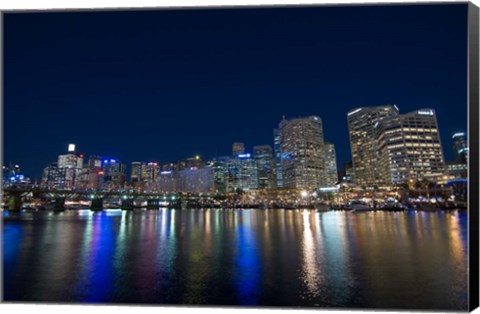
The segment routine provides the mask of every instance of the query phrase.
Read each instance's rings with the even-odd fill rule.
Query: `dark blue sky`
[[[389,103],[396,104],[403,113],[422,108],[434,108],[437,112],[445,155],[451,160],[451,133],[467,130],[467,4],[454,5],[348,6],[298,8],[209,10],[77,12],[65,13],[8,13],[4,15],[4,161],[19,163],[27,174],[40,178],[43,167],[65,150],[68,143],[76,143],[79,151],[119,159],[128,163],[139,160],[175,161],[198,153],[206,158],[230,153],[233,141],[244,141],[250,150],[253,145],[273,144],[272,131],[284,114],[287,118],[317,114],[323,119],[325,139],[336,144],[339,170],[351,159],[346,114],[351,108]]]

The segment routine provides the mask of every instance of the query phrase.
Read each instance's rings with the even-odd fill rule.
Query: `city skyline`
[[[120,159],[126,163],[145,160],[174,161],[197,154],[205,158],[229,154],[231,142],[245,142],[249,151],[256,145],[273,145],[272,130],[284,114],[288,118],[317,115],[324,121],[324,138],[335,145],[339,171],[351,158],[346,113],[353,108],[395,103],[405,113],[421,108],[435,108],[441,136],[444,142],[455,132],[466,132],[466,37],[464,21],[466,6],[457,4],[436,6],[408,5],[400,8],[384,7],[366,7],[356,6],[341,8],[330,7],[283,9],[238,10],[144,11],[124,13],[120,12],[27,13],[5,15],[5,38],[4,163],[19,163],[28,175],[40,179],[43,167],[69,143],[76,143],[82,152]],[[445,160],[453,160],[453,152],[445,142],[443,149]],[[31,23],[38,25],[37,29],[25,28]],[[226,27],[220,30],[215,27],[220,22]],[[247,17],[250,25],[242,23]]]

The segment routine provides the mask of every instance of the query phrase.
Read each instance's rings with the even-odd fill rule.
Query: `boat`
[[[375,209],[367,203],[362,201],[353,201],[348,205],[350,205],[349,207],[351,208],[351,212],[367,211],[371,211]]]

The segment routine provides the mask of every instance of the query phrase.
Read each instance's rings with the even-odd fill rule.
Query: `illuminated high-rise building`
[[[96,189],[100,188],[103,184],[104,172],[102,168],[102,160],[100,156],[92,155],[91,155],[88,160],[88,187],[92,189]]]
[[[124,187],[126,179],[126,166],[121,161],[114,159],[103,159],[104,179],[104,184],[105,188],[116,189],[120,189]]]
[[[408,113],[399,115],[380,121],[375,127],[378,140],[378,151],[380,155],[378,168],[383,176],[387,184],[399,184],[422,180],[437,181],[445,175],[446,171],[439,130],[434,109],[421,109]]]
[[[357,108],[348,112],[347,116],[348,120],[350,143],[354,175],[356,184],[362,186],[369,188],[386,184],[385,179],[385,168],[379,162],[380,157],[377,139],[378,134],[375,126],[381,121],[386,118],[395,117],[399,115],[399,109],[394,105],[386,105],[382,106]]]
[[[315,190],[321,187],[325,186],[325,160],[323,133],[323,127],[321,118],[317,116],[312,116],[308,117],[288,120],[284,119],[279,123],[282,171],[283,187],[300,189]]]
[[[100,156],[92,155],[89,158],[88,163],[88,167],[89,169],[93,169],[97,170],[102,168],[102,160]]]
[[[278,188],[282,188],[283,186],[282,166],[281,159],[281,153],[280,136],[280,132],[278,128],[275,128],[273,132],[274,136],[274,153],[275,167],[276,187]]]
[[[158,176],[160,171],[160,167],[159,163],[155,162],[150,162],[146,163],[141,164],[141,181],[145,183],[150,183],[155,182]]]
[[[131,168],[130,181],[134,186],[141,182],[142,176],[142,162],[132,162],[131,164]]]
[[[206,166],[212,169],[213,169],[214,185],[214,187],[213,192],[218,193],[225,193],[226,191],[226,179],[227,175],[226,164],[229,157],[218,157],[210,161],[208,161]]]
[[[237,155],[246,153],[245,152],[245,144],[240,142],[235,142],[237,143],[233,143],[232,148],[232,155],[236,156]]]
[[[325,156],[325,178],[326,182],[325,183],[327,187],[331,187],[335,186],[338,181],[338,174],[336,158],[336,153],[334,144],[329,142],[325,142],[324,146]]]
[[[258,184],[258,189],[271,189],[275,188],[276,184],[275,179],[275,166],[272,151],[272,147],[269,145],[263,145],[259,146],[254,146],[253,151],[253,157],[256,163],[257,170]]]
[[[225,178],[226,190],[227,192],[246,191],[258,188],[258,176],[256,163],[249,153],[243,153],[245,154],[240,154],[227,159],[225,164],[226,172],[226,180]]]
[[[51,171],[55,172],[55,176],[58,177],[58,182],[54,185],[58,187],[69,189],[75,187],[85,187],[88,183],[88,171],[83,169],[83,154],[79,154],[75,152],[75,144],[68,144],[68,151],[66,154],[62,154],[58,156],[58,160],[56,166],[59,169],[54,171],[52,166]],[[61,184],[57,183],[59,182],[64,182]],[[61,178],[62,174],[65,177]]]
[[[452,141],[454,153],[454,157],[456,162],[465,164],[468,163],[468,145],[467,138],[465,133],[461,132],[462,133],[455,133],[452,137]]]
[[[54,163],[46,166],[43,172],[41,185],[43,188],[64,190],[69,189],[67,190],[73,189],[75,181],[75,168],[62,167],[58,167],[58,163]]]

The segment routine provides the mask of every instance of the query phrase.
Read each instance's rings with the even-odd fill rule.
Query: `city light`
[[[349,116],[354,114],[362,110],[362,108],[359,108],[347,114]]]
[[[432,110],[426,110],[428,111],[420,110],[419,109],[418,114],[423,115],[429,115],[433,116],[434,114]]]

